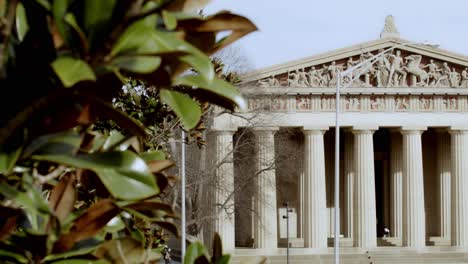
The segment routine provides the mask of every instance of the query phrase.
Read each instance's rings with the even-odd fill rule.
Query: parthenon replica
[[[468,57],[440,49],[439,47],[413,43],[400,38],[392,17],[388,17],[379,39],[326,53],[266,68],[244,75],[239,86],[248,103],[247,109],[234,115],[226,113],[217,116],[210,128],[208,142],[210,159],[220,164],[215,171],[219,186],[210,192],[212,205],[218,216],[208,225],[207,232],[215,231],[221,234],[225,249],[239,255],[283,255],[286,244],[286,225],[289,220],[289,240],[292,254],[323,254],[332,252],[334,232],[334,162],[335,110],[338,106],[341,112],[340,177],[340,237],[342,248],[362,252],[383,247],[429,253],[432,247],[440,251],[467,252],[468,244]],[[343,77],[340,104],[336,105],[335,96],[338,74],[393,46],[399,46],[379,58],[375,64],[359,68],[350,76]],[[291,211],[286,220],[286,201]],[[352,76],[357,78],[354,82],[349,83]]]

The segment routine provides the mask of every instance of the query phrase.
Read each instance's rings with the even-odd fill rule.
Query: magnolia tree
[[[209,56],[257,28],[247,19],[227,12],[201,17],[194,11],[207,1],[169,0],[0,0],[0,85],[3,93],[0,97],[0,258],[3,263],[155,263],[159,258],[165,232],[179,233],[174,219],[178,217],[172,206],[164,202],[168,187],[175,178],[166,176],[166,170],[173,165],[165,150],[147,145],[149,135],[157,138],[159,129],[170,123],[188,131],[201,127],[201,118],[206,104],[216,104],[231,111],[245,104],[238,90],[228,82],[218,78]],[[136,121],[132,113],[114,107],[122,87],[133,82],[152,89],[145,102],[137,101],[142,94],[135,93],[135,107],[143,107],[153,115],[152,119]],[[217,236],[212,258],[200,244],[193,243],[187,251],[185,263],[229,263],[229,256],[223,254]],[[110,120],[116,130],[102,129],[102,123]],[[223,32],[224,38],[217,38],[218,32]]]

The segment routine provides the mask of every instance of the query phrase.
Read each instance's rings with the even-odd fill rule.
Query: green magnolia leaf
[[[52,67],[55,72],[65,87],[71,87],[77,83],[81,81],[89,80],[90,81],[95,81],[96,77],[93,71],[89,65],[85,61],[71,57],[59,57],[52,63]]]
[[[166,158],[166,156],[164,152],[163,151],[155,150],[153,151],[145,152],[140,155],[146,162],[150,161],[159,160],[165,160]]]
[[[97,246],[93,246],[89,247],[83,248],[76,250],[72,250],[57,254],[51,254],[45,257],[44,260],[48,263],[51,261],[62,261],[69,260],[73,257],[77,258],[76,257],[90,254],[91,253],[95,250]],[[55,263],[57,262],[52,262]]]
[[[111,232],[109,233],[117,232],[125,228],[125,224],[121,218],[120,216],[116,216],[110,220],[106,225],[105,228],[106,232]]]
[[[12,170],[22,151],[22,147],[17,147],[19,148],[4,150],[0,149],[0,173],[6,174],[8,173]]]
[[[231,257],[228,253],[227,255],[223,255],[220,259],[219,258],[215,264],[229,264],[230,262]]]
[[[6,184],[0,184],[0,193],[8,199],[12,200],[19,205],[23,206],[27,209],[31,210],[36,213],[47,214],[52,214],[52,213],[47,203],[38,191],[33,188],[34,187],[29,188],[27,192],[22,192],[18,191],[10,186]]]
[[[52,7],[52,13],[54,18],[55,24],[56,25],[59,32],[64,38],[64,39],[68,39],[67,35],[67,31],[64,20],[65,15],[67,12],[68,6],[71,1],[72,0],[53,0]]]
[[[17,261],[17,263],[27,263],[29,262],[27,258],[20,254],[13,252],[9,251],[11,250],[6,250],[0,249],[0,255],[1,257],[5,257],[13,259]]]
[[[76,152],[79,148],[82,141],[81,137],[75,130],[71,130],[58,133],[44,135],[36,138],[28,145],[26,147],[23,154],[23,157],[28,157],[34,153],[49,154],[72,154]]]
[[[25,9],[22,3],[20,3],[22,2],[18,3],[16,11],[16,27],[19,41],[22,42],[25,36],[29,29],[29,25],[28,23],[26,14]]]
[[[47,10],[49,11],[51,8],[51,7],[50,3],[46,0],[36,0],[36,2],[40,4],[42,6]]]
[[[161,63],[162,59],[156,56],[134,55],[136,56],[123,56],[115,58],[112,62],[112,65],[123,69],[128,71],[137,73],[146,74],[153,72],[158,69]]]
[[[44,160],[72,166],[85,169],[93,170],[99,177],[110,193],[117,198],[121,199],[134,200],[143,199],[158,194],[159,190],[154,177],[144,160],[139,157],[134,153],[130,151],[109,151],[111,152],[71,155],[34,155],[33,158],[39,160]]]
[[[88,41],[86,36],[78,24],[75,17],[72,13],[67,13],[64,18],[64,20],[66,23],[66,24],[70,26],[79,37],[80,43],[81,41],[81,46],[84,50],[88,50]]]
[[[179,92],[165,89],[161,89],[160,93],[160,97],[163,103],[167,104],[176,114],[180,119],[185,129],[189,130],[195,127],[200,120],[201,116],[201,110],[197,102],[187,95]]]
[[[97,249],[94,255],[99,258],[105,259],[113,263],[143,263],[146,253],[146,251],[141,242],[128,237],[126,237],[105,242]]]
[[[168,30],[174,30],[177,26],[177,20],[175,15],[170,12],[163,10],[162,15],[165,25]]]
[[[205,79],[198,75],[187,75],[179,78],[175,81],[174,85],[184,85],[192,87],[192,88],[198,88],[207,92],[223,98],[238,106],[241,110],[246,108],[246,103],[238,89],[229,83],[223,80],[215,78],[211,83],[205,81]],[[198,91],[195,89],[194,91],[195,95]],[[217,101],[212,101],[215,103]]]
[[[52,264],[109,264],[112,263],[105,260],[98,260],[80,259],[64,259],[66,260],[61,260],[52,262]]]
[[[97,39],[102,39],[106,34],[110,26],[110,23],[117,0],[98,0],[100,1],[92,0],[84,0],[84,12],[83,22],[86,33],[87,32],[90,43],[95,43]]]
[[[195,263],[195,260],[199,257],[207,254],[207,252],[202,243],[198,241],[197,241],[190,244],[186,251],[186,254],[184,260],[184,264],[191,264]]]

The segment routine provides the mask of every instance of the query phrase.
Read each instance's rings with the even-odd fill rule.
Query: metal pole
[[[287,264],[289,264],[290,263],[289,258],[289,214],[290,210],[289,208],[289,204],[290,203],[286,202],[284,204],[286,207],[286,216],[283,216],[283,219],[286,219],[287,223],[287,241],[287,252],[286,250],[287,256]]]
[[[184,261],[185,254],[186,250],[186,209],[185,202],[186,198],[185,189],[186,185],[185,176],[186,178],[185,170],[186,166],[185,161],[185,131],[182,130],[181,137],[182,142],[181,145],[181,230],[181,263],[185,262]]]
[[[339,264],[339,237],[340,233],[339,200],[339,171],[340,151],[339,153],[340,147],[340,125],[339,121],[340,105],[340,99],[341,73],[338,72],[337,77],[336,93],[335,114],[335,173],[334,178],[335,180],[334,189],[335,187],[334,194],[335,218],[334,219],[335,230],[334,235],[334,246],[335,264]]]

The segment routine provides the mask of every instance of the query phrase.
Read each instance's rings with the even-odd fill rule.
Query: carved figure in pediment
[[[288,86],[292,87],[293,86],[298,86],[299,82],[299,78],[300,78],[298,69],[296,72],[289,72],[288,75]]]
[[[442,64],[441,75],[437,83],[439,85],[437,86],[448,87],[450,86],[450,80],[451,70],[447,62],[445,62]]]
[[[455,68],[452,68],[452,70],[449,74],[449,78],[451,87],[458,87],[460,83],[460,75],[456,70]]]
[[[276,79],[274,75],[264,79],[260,80],[257,82],[257,86],[262,87],[273,87],[280,86],[280,84],[278,80]]]
[[[466,68],[462,71],[461,76],[461,82],[460,86],[464,88],[468,88],[468,68]]]
[[[328,81],[328,86],[334,86],[336,85],[337,75],[339,70],[340,70],[336,64],[336,63],[334,60],[327,68],[328,77],[329,83]]]
[[[308,72],[309,85],[312,87],[323,87],[325,86],[325,82],[322,76],[322,70],[318,70],[314,67],[311,67]]]
[[[401,51],[397,50],[395,54],[389,54],[388,56],[390,63],[390,68],[389,79],[387,85],[388,86],[402,86],[402,87],[406,86],[406,77],[407,73],[403,67],[404,66],[404,62],[402,57],[401,56]]]
[[[424,86],[428,77],[428,73],[420,67],[420,64],[422,57],[421,55],[410,55],[405,57],[406,62],[407,60],[407,65],[403,67],[404,70],[409,73],[416,77],[417,80],[415,86]]]
[[[362,65],[356,74],[356,76],[364,76],[364,81],[361,86],[366,87],[372,87],[371,82],[371,78],[375,78],[376,76],[376,70],[372,65],[372,63],[368,60],[374,55],[370,53],[366,53],[368,54],[361,54],[360,58],[360,62],[363,63]]]
[[[377,83],[377,87],[382,87],[386,85],[384,84],[388,84],[388,80],[390,68],[390,63],[386,57],[387,56],[380,56],[377,61],[376,64],[376,69],[375,76]],[[382,53],[384,50],[379,48],[378,53]]]
[[[305,87],[310,86],[307,76],[307,73],[303,70],[305,69],[302,69],[298,71],[298,86],[301,87]]]
[[[436,86],[438,83],[441,77],[441,71],[442,71],[437,64],[435,64],[433,59],[430,59],[430,62],[422,68],[428,68],[428,77],[426,80],[426,86]]]

